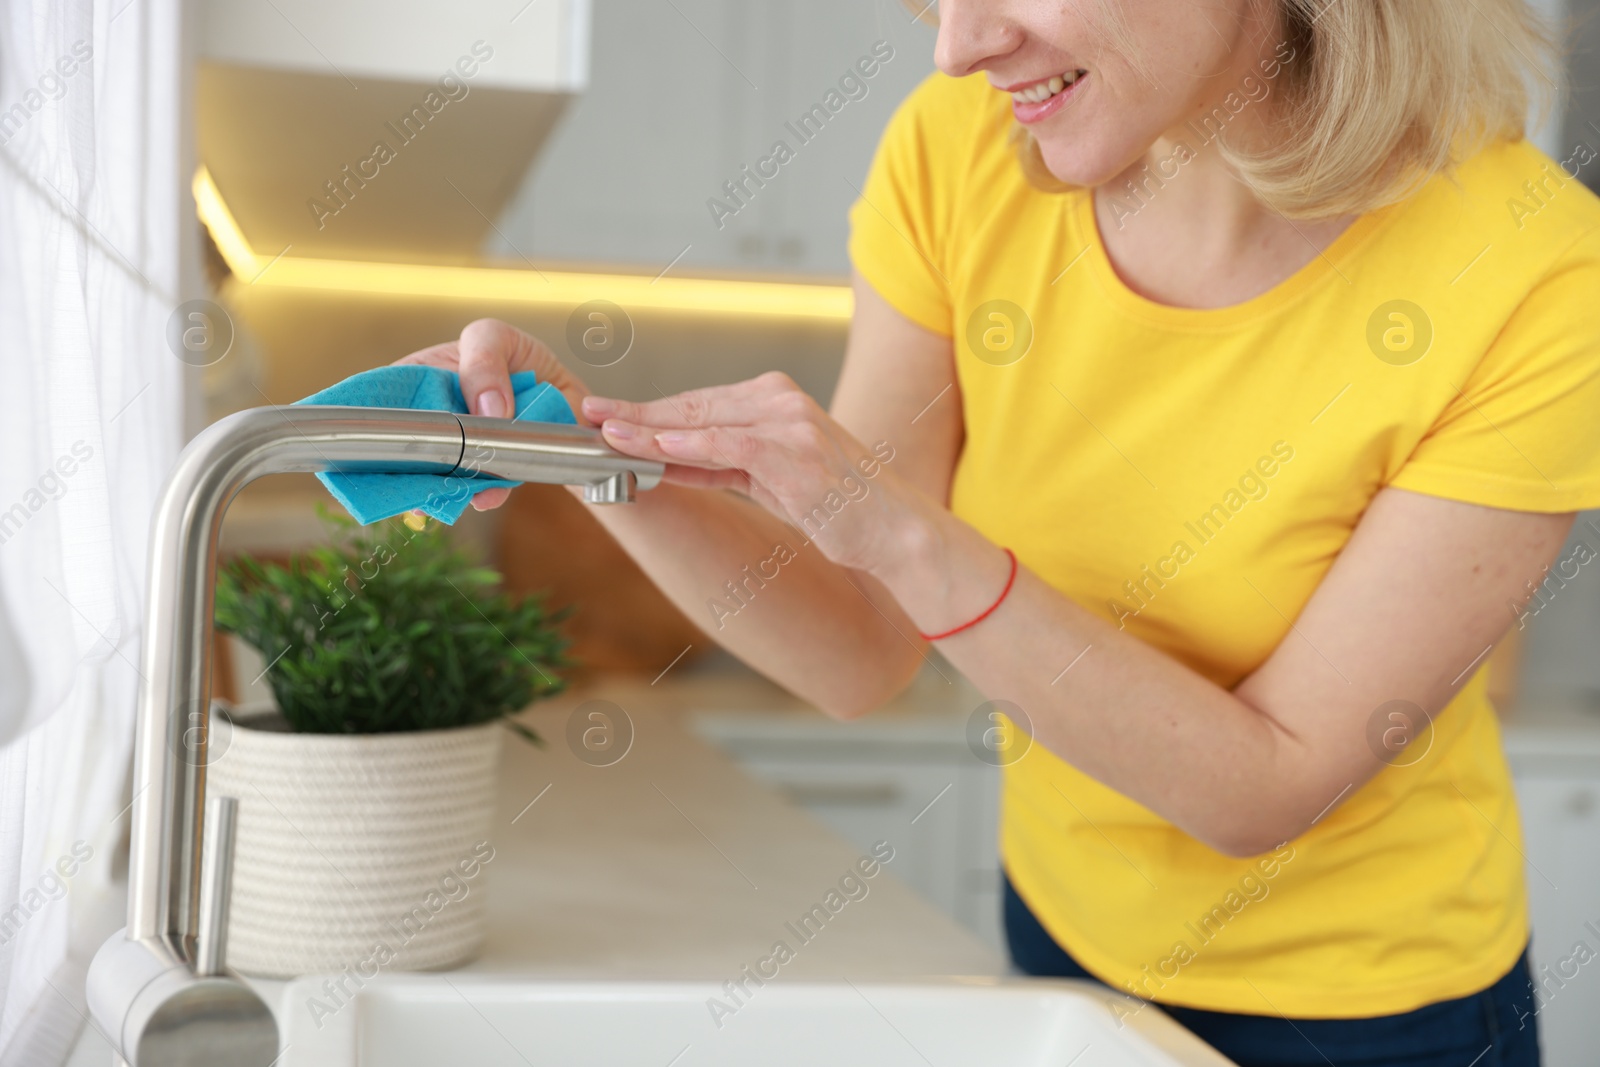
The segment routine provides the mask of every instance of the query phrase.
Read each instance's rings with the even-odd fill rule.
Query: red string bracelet
[[[937,641],[962,632],[978,624],[991,615],[1007,597],[1013,586],[1018,570],[1018,563],[1015,555],[1011,549],[1003,548],[1010,561],[1010,572],[1004,587],[999,596],[991,606],[969,621],[952,629],[936,634],[928,634],[919,632],[919,636],[926,641]]]

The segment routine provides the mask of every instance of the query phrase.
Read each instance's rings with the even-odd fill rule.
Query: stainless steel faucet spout
[[[103,1032],[117,1040],[119,1053],[132,1065],[229,1062],[234,1067],[267,1067],[277,1055],[275,1023],[257,996],[213,958],[197,963],[196,938],[200,895],[216,550],[223,514],[240,487],[265,474],[292,472],[378,472],[443,474],[443,493],[469,495],[476,475],[581,486],[592,503],[623,502],[660,482],[662,464],[622,456],[607,446],[597,431],[580,427],[453,415],[449,412],[297,406],[245,410],[219,421],[195,437],[178,459],[158,502],[151,533],[148,606],[136,724],[127,928],[104,945],[89,970],[89,1004]],[[212,873],[225,885],[225,870]]]

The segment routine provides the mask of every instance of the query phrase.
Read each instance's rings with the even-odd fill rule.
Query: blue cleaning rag
[[[317,478],[362,526],[416,509],[452,525],[465,510],[473,494],[487,488],[516,486],[518,482],[485,476],[365,473],[318,473]],[[360,373],[296,402],[309,405],[332,405],[451,411],[460,414],[469,413],[457,373],[432,366],[407,365],[384,367]],[[573,412],[561,392],[547,383],[539,383],[533,371],[511,374],[516,420],[577,424]]]

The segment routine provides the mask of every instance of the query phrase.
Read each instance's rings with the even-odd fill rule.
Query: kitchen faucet
[[[148,605],[135,733],[127,925],[100,947],[88,972],[87,992],[92,1018],[126,1065],[133,1067],[269,1067],[279,1056],[277,1027],[271,1009],[248,984],[226,970],[224,961],[236,798],[204,798],[217,541],[225,510],[241,487],[262,475],[287,472],[422,473],[445,476],[447,492],[467,494],[477,474],[519,481],[583,486],[586,502],[623,503],[660,482],[663,464],[624,456],[607,446],[597,430],[565,425],[455,415],[450,412],[298,405],[249,409],[226,417],[202,432],[182,451],[157,503],[151,537]]]

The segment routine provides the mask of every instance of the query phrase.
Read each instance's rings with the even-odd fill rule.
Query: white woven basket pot
[[[446,730],[367,735],[298,734],[286,732],[279,719],[237,711],[234,723],[213,715],[206,794],[237,797],[238,818],[226,963],[240,973],[272,977],[343,971],[446,969],[474,957],[483,940],[487,870],[494,853],[488,840],[493,814],[499,750],[503,729],[498,722]]]

